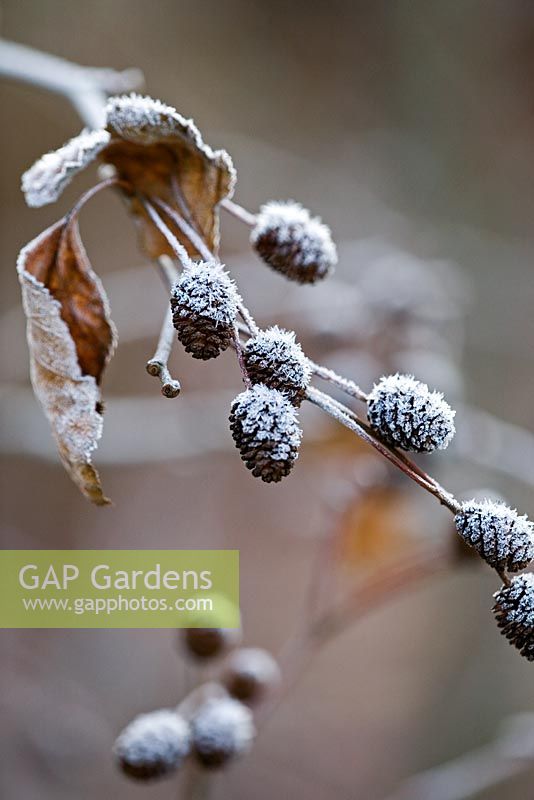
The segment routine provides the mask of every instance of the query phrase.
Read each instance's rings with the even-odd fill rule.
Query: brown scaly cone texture
[[[100,281],[92,269],[80,239],[76,218],[72,216],[61,220],[32,241],[21,251],[17,265],[27,323],[27,335],[30,354],[30,371],[33,388],[51,425],[61,458],[70,476],[87,498],[97,505],[104,505],[110,502],[104,495],[98,474],[90,460],[102,433],[102,402],[99,387],[105,367],[112,355],[116,344],[116,333],[109,316],[108,301]]]
[[[156,258],[162,255],[175,256],[169,244],[150,219],[139,197],[140,194],[152,202],[160,200],[184,217],[203,239],[211,252],[217,253],[219,241],[218,205],[223,198],[231,196],[235,182],[235,172],[231,159],[224,150],[214,151],[204,143],[198,130],[192,121],[181,116],[175,109],[149,97],[131,96],[110,98],[107,108],[107,127],[112,139],[100,154],[100,159],[114,167],[118,178],[132,186],[132,192],[123,192],[138,228],[141,246],[150,258]],[[163,214],[167,226],[194,259],[201,256],[169,215]]]

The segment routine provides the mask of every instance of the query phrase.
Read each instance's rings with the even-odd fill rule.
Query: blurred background
[[[195,119],[208,143],[229,150],[238,171],[237,200],[253,211],[267,199],[296,198],[330,224],[341,258],[334,280],[300,289],[263,267],[249,249],[247,229],[227,216],[222,221],[222,255],[258,321],[294,326],[309,355],[355,378],[366,390],[385,371],[408,370],[444,391],[458,411],[457,445],[423,464],[457,494],[490,488],[533,516],[534,350],[534,192],[534,5],[520,0],[309,2],[238,0],[92,0],[4,0],[1,7],[1,36],[91,67],[141,68],[148,92]],[[406,552],[415,540],[450,536],[450,516],[400,478],[383,473],[365,449],[313,409],[303,409],[304,449],[292,476],[279,486],[254,481],[235,454],[227,428],[228,401],[240,390],[240,376],[230,352],[213,364],[195,363],[177,346],[171,364],[183,387],[178,400],[164,400],[146,372],[167,300],[154,269],[137,251],[134,229],[117,196],[100,196],[83,211],[82,234],[93,265],[104,281],[121,342],[103,385],[107,406],[104,437],[95,459],[114,507],[99,509],[85,501],[60,466],[43,414],[30,392],[25,329],[14,262],[21,246],[62,215],[95,177],[94,168],[76,179],[55,207],[28,210],[19,189],[20,175],[38,157],[80,131],[81,121],[65,99],[24,83],[0,82],[1,131],[2,390],[2,547],[7,548],[240,548],[244,641],[278,652],[299,627],[311,564],[322,539],[341,513],[336,553],[345,586]],[[385,798],[409,776],[486,744],[509,714],[534,710],[533,669],[500,635],[489,611],[499,582],[492,572],[466,560],[466,565],[427,582],[365,616],[322,650],[262,730],[252,753],[213,782],[214,798]],[[188,672],[172,631],[42,631],[2,631],[0,638],[1,715],[0,796],[45,800],[177,796],[175,782],[137,787],[115,771],[110,752],[116,734],[136,713],[179,702]],[[529,771],[478,795],[486,800],[530,797]]]

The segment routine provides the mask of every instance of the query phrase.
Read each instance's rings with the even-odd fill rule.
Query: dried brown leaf
[[[20,253],[17,266],[27,321],[27,335],[30,353],[30,373],[35,394],[41,403],[52,428],[61,458],[67,470],[84,495],[96,504],[103,505],[110,502],[104,495],[98,474],[90,460],[102,433],[102,403],[99,387],[104,369],[112,354],[116,343],[115,329],[109,315],[108,301],[100,281],[92,269],[80,239],[75,214],[61,220],[28,244]]]
[[[222,199],[232,194],[235,178],[235,172],[230,158],[224,150],[214,151],[204,143],[198,130],[192,121],[183,117],[173,108],[150,98],[133,96],[110,98],[107,110],[107,129],[111,135],[111,141],[101,153],[99,158],[115,168],[118,177],[132,187],[132,192],[124,193],[138,227],[141,245],[151,258],[174,254],[168,243],[149,218],[139,198],[140,195],[150,200],[159,199],[183,216],[198,231],[211,251],[217,252],[219,242],[218,205]],[[193,258],[201,256],[171,219],[166,217],[164,221]]]

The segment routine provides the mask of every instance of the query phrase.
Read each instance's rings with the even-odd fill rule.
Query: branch
[[[529,713],[515,715],[506,721],[504,731],[489,745],[479,748],[434,768],[420,773],[404,782],[387,800],[467,800],[533,767],[534,761],[534,715]]]
[[[0,40],[0,75],[15,80],[41,87],[47,90],[64,96],[72,104],[83,121],[90,128],[100,128],[105,122],[105,107],[108,94],[118,91],[127,92],[144,87],[144,78],[142,72],[136,69],[130,69],[120,72],[110,69],[98,69],[83,67],[63,59],[14,42]]]
[[[159,378],[162,386],[161,391],[164,396],[168,398],[172,398],[177,397],[181,389],[180,382],[172,378],[168,368],[168,362],[175,336],[175,332],[173,323],[172,310],[170,305],[166,312],[161,331],[156,351],[154,355],[147,363],[146,368],[148,373],[153,376]]]
[[[336,420],[355,433],[364,441],[375,449],[383,456],[412,480],[435,497],[455,515],[460,507],[459,502],[434,479],[425,473],[413,462],[378,438],[371,429],[364,423],[349,409],[315,388],[310,387],[307,392],[307,399],[332,416]]]

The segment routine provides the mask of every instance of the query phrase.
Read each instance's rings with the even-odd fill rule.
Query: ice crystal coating
[[[251,243],[261,258],[274,269],[284,274],[287,278],[302,283],[314,283],[331,273],[337,261],[337,252],[328,227],[317,217],[311,217],[310,212],[299,204],[291,201],[287,202],[272,201],[262,206],[251,234]]]
[[[158,143],[165,139],[180,137],[187,140],[210,160],[228,172],[230,176],[227,195],[232,194],[236,179],[236,175],[231,156],[224,150],[214,150],[204,142],[200,132],[193,121],[181,115],[174,107],[167,105],[157,99],[132,93],[128,95],[117,96],[109,98],[106,108],[107,129],[120,138],[139,144],[148,145]]]
[[[248,341],[244,349],[244,355],[245,365],[250,378],[253,383],[262,383],[271,388],[275,388],[284,392],[295,405],[300,405],[311,377],[311,369],[308,361],[299,343],[295,342],[295,332],[286,331],[275,326],[259,333]]]
[[[207,701],[198,710],[191,721],[193,751],[198,759],[205,767],[216,768],[224,766],[227,762],[235,757],[245,753],[250,749],[255,735],[252,713],[246,706],[236,700],[229,698],[213,699]]]
[[[494,596],[495,602],[493,609],[499,627],[505,637],[509,640],[510,644],[514,645],[527,660],[534,661],[534,573],[528,573],[513,577],[509,586],[504,585]]]
[[[131,777],[142,780],[148,780],[161,777],[178,768],[190,751],[191,738],[188,724],[179,714],[171,710],[159,710],[138,716],[121,732],[114,745],[114,754],[122,770]]]
[[[276,389],[272,389],[262,384],[257,384],[236,397],[232,404],[230,416],[230,426],[234,440],[247,467],[255,477],[259,477],[266,482],[278,482],[290,472],[297,457],[302,434],[298,424],[297,411],[284,394]]]
[[[195,358],[206,360],[217,356],[229,346],[232,340],[239,299],[236,286],[220,264],[200,261],[185,268],[173,289],[171,296],[171,305],[173,313],[173,322],[178,334],[178,338],[190,354]]]
[[[200,660],[205,660],[219,656],[232,647],[238,644],[241,638],[241,629],[219,628],[190,628],[181,630],[185,648],[188,654]]]
[[[368,398],[367,411],[370,424],[386,442],[408,451],[423,452],[430,452],[436,449],[445,449],[455,434],[454,417],[455,413],[444,399],[441,393],[430,391],[427,385],[408,375],[395,374],[382,378],[374,387]]]
[[[223,677],[223,681],[230,694],[235,698],[243,702],[257,702],[270,690],[280,682],[280,670],[276,661],[270,653],[260,648],[240,648],[230,655],[226,663]]]
[[[473,500],[464,502],[455,517],[456,528],[467,544],[473,547],[486,562],[493,568],[515,572],[522,570],[534,559],[534,525],[524,516],[520,516],[504,503],[485,499],[480,502]]]
[[[75,175],[93,161],[102,150],[106,147],[110,140],[110,135],[106,130],[84,131],[77,136],[71,139],[56,151],[49,152],[36,161],[33,166],[24,173],[21,180],[21,187],[28,205],[32,207],[39,207],[56,201]]]

